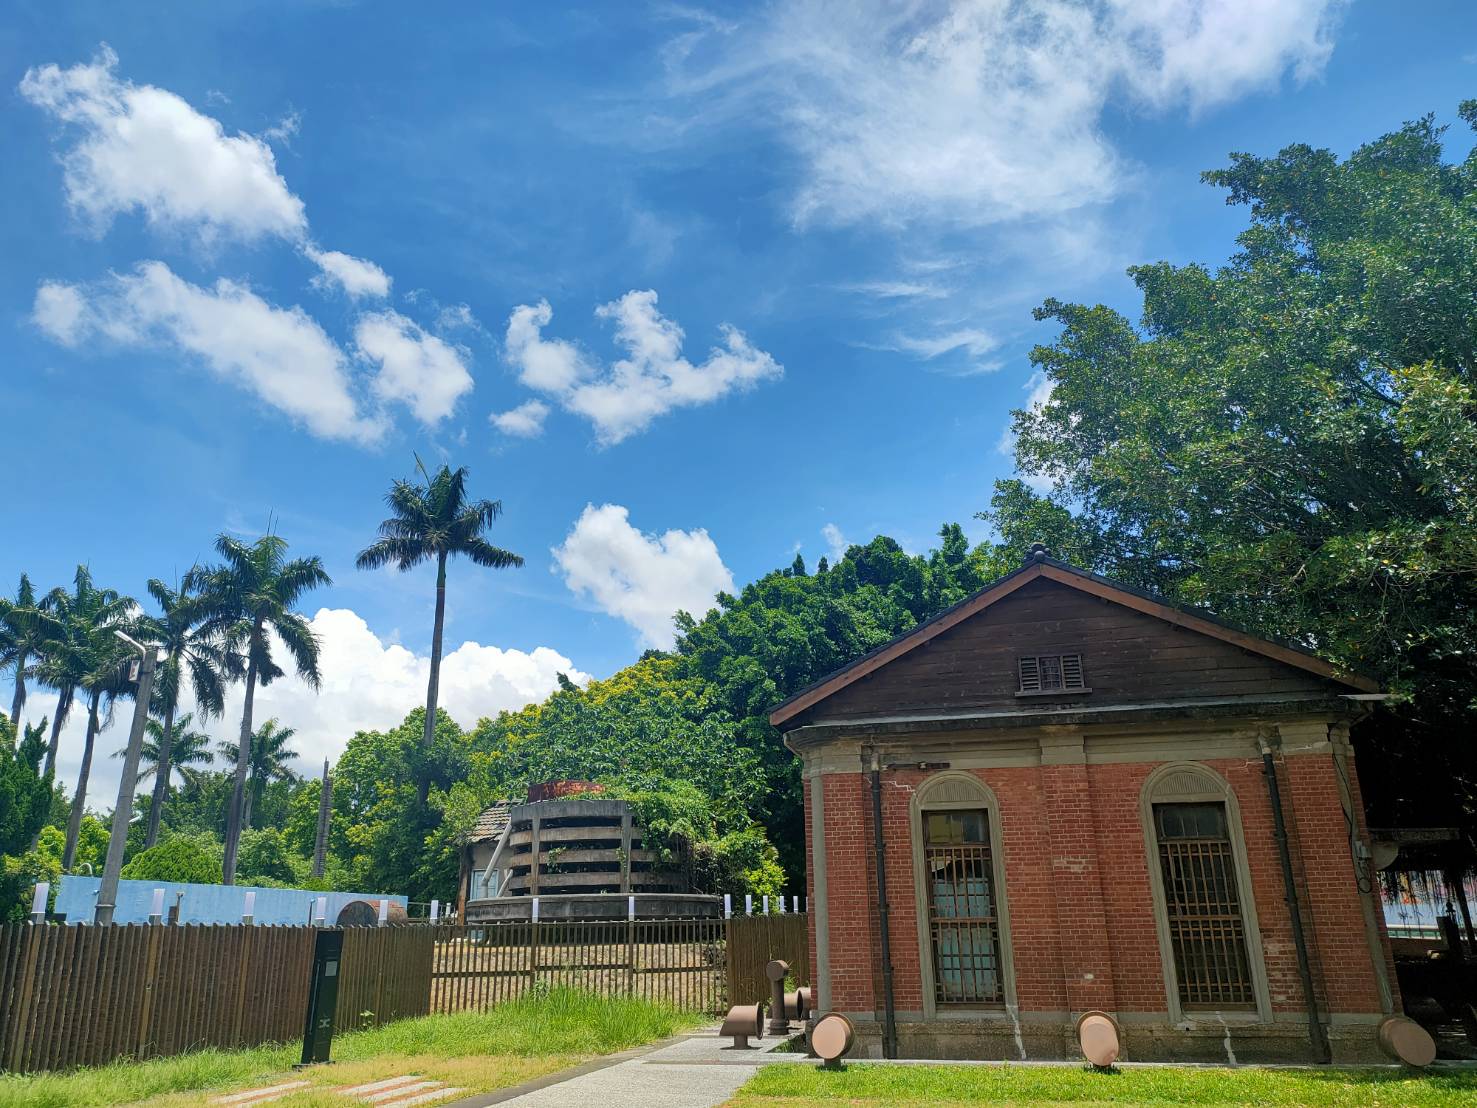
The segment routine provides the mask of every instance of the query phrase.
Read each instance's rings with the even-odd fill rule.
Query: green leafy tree
[[[151,700],[151,710],[163,719],[156,738],[158,744],[152,764],[163,767],[156,777],[148,813],[145,847],[155,845],[168,791],[174,742],[176,738],[175,716],[179,707],[183,681],[188,675],[198,711],[206,718],[223,714],[226,681],[241,675],[239,657],[228,648],[220,631],[208,632],[204,626],[209,613],[205,597],[201,594],[202,574],[195,568],[176,587],[158,579],[149,579],[146,588],[160,612],[143,616],[139,623],[140,638],[161,648],[164,656],[157,666]]]
[[[222,870],[222,850],[219,842],[209,835],[176,835],[166,835],[157,845],[140,852],[123,867],[121,874],[124,879],[181,882],[203,884],[218,883]]]
[[[1013,560],[1036,537],[1091,568],[1213,610],[1262,634],[1284,638],[1382,680],[1401,697],[1354,732],[1373,820],[1477,825],[1477,629],[1477,209],[1477,157],[1445,161],[1442,130],[1428,116],[1359,148],[1347,157],[1297,144],[1270,158],[1240,153],[1204,178],[1250,212],[1237,252],[1224,266],[1151,264],[1129,270],[1144,300],[1138,324],[1110,309],[1048,301],[1036,315],[1061,327],[1060,337],[1031,354],[1051,389],[1048,402],[1015,415],[1017,463],[1023,472],[1054,484],[1045,495],[1016,480],[998,485],[989,514]],[[1461,115],[1477,123],[1477,104],[1467,103]]]
[[[490,544],[483,535],[501,514],[501,501],[468,499],[465,484],[468,471],[463,467],[454,471],[444,465],[432,476],[417,457],[417,469],[425,482],[424,486],[402,479],[395,481],[385,499],[393,514],[379,525],[380,537],[357,556],[356,565],[361,569],[376,569],[392,564],[404,572],[429,561],[436,565],[436,592],[430,665],[422,741],[427,750],[432,746],[437,713],[445,615],[448,559],[461,554],[484,568],[505,568],[522,566],[523,557]],[[419,784],[420,800],[425,801],[429,782]]]
[[[247,829],[252,826],[253,807],[258,809],[268,786],[272,782],[297,780],[290,763],[294,753],[288,745],[295,735],[295,729],[281,726],[275,717],[263,723],[253,734],[248,765],[248,786],[243,824]],[[239,763],[239,751],[236,743],[221,743],[221,751],[228,763]]]
[[[273,828],[259,830],[249,829],[243,833],[241,844],[239,870],[243,879],[255,883],[266,881],[289,886],[298,880],[299,872],[297,861],[286,845],[280,832]]]
[[[245,825],[246,792],[253,727],[252,715],[256,685],[266,685],[284,674],[273,655],[272,640],[280,641],[296,671],[311,688],[319,684],[319,645],[307,619],[293,609],[307,592],[332,583],[319,557],[287,560],[287,541],[272,533],[248,545],[223,533],[215,544],[224,564],[199,576],[207,615],[200,627],[203,635],[219,637],[226,648],[245,657],[245,692],[232,797],[227,813],[223,881],[234,885],[240,834]]]
[[[27,728],[19,743],[14,740],[15,730],[9,719],[0,715],[0,921],[23,917],[28,906],[24,902],[25,891],[36,880],[19,861],[46,823],[51,801],[51,780],[41,772],[46,746],[46,722]]]

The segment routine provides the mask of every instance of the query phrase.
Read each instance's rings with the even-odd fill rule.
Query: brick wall
[[[1143,784],[1159,762],[1052,765],[972,771],[996,796],[1010,926],[1016,996],[1022,1012],[1058,1013],[1096,1007],[1119,1012],[1164,1013],[1167,1004],[1141,814]],[[1290,746],[1279,773],[1320,1003],[1326,1013],[1375,1013],[1380,1007],[1332,758],[1325,749],[1295,754]],[[873,833],[868,778],[859,772],[824,776],[831,994],[824,1003],[847,1012],[881,1010],[880,943],[876,932]],[[1204,761],[1230,784],[1239,808],[1271,1002],[1275,1012],[1300,1013],[1303,999],[1261,760],[1250,758]],[[897,1011],[915,1014],[923,1009],[910,801],[926,773],[901,770],[884,773],[883,806]]]

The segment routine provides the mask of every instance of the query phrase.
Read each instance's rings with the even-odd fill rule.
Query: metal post
[[[117,889],[125,851],[128,828],[132,818],[139,759],[147,720],[157,658],[155,647],[142,645],[123,633],[114,632],[140,654],[141,660],[132,724],[111,827],[109,842],[94,918],[95,925],[106,926],[112,924],[117,895]]]
[[[149,919],[149,925],[161,925],[163,921],[165,890],[161,887],[156,887],[153,891]]]
[[[327,897],[319,896],[316,901],[314,916],[316,926],[321,927],[326,926],[327,901]]]
[[[388,923],[388,908],[389,900],[381,898],[378,903],[378,927],[386,927]]]
[[[745,894],[745,915],[749,916],[753,914],[753,898],[752,894]]]
[[[254,907],[256,895],[255,891],[246,891],[244,901],[242,920],[242,925],[251,925],[254,920]]]
[[[438,923],[440,903],[438,899],[433,898],[430,907],[430,922],[434,924]]]
[[[1299,974],[1304,994],[1310,1039],[1317,1061],[1326,1064],[1331,1061],[1331,1051],[1318,1009],[1309,960],[1303,922],[1296,890],[1288,840],[1272,748],[1264,739],[1261,744],[1264,773],[1274,820],[1274,834],[1280,857],[1286,902],[1289,910]]]
[[[45,924],[50,888],[50,883],[45,881],[36,883],[33,897],[33,901],[30,919],[33,924]]]
[[[724,893],[724,918],[729,919],[732,915],[732,894]]]

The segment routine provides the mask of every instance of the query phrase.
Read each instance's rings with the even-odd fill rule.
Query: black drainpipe
[[[1274,820],[1274,833],[1280,856],[1286,902],[1289,910],[1300,978],[1305,998],[1310,1039],[1316,1060],[1324,1064],[1331,1062],[1331,1050],[1319,1013],[1315,995],[1304,928],[1296,889],[1280,792],[1271,745],[1264,739],[1261,744],[1264,773]]]
[[[876,879],[878,894],[878,914],[882,964],[884,1011],[884,1022],[882,1046],[884,1059],[897,1058],[897,1047],[893,968],[891,957],[884,839],[882,820],[881,767],[880,753],[874,747],[870,752],[870,784],[873,814]]]

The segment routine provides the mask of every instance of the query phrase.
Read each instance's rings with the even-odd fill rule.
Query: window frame
[[[923,1018],[927,1020],[1006,1020],[1017,1005],[999,802],[990,788],[978,776],[959,770],[948,770],[930,776],[917,787],[910,802],[911,848]],[[938,1005],[935,972],[928,914],[928,890],[926,884],[924,814],[945,811],[982,811],[985,817],[994,902],[1002,1002],[961,1005]]]
[[[1226,780],[1204,763],[1181,762],[1163,764],[1146,778],[1140,796],[1142,831],[1169,1018],[1171,1023],[1200,1023],[1271,1022],[1272,1012],[1259,924],[1237,797]],[[1154,809],[1156,804],[1188,804],[1217,802],[1224,806],[1229,844],[1233,860],[1255,1007],[1212,1011],[1200,1008],[1186,1009],[1181,1001],[1163,878],[1158,829]]]

